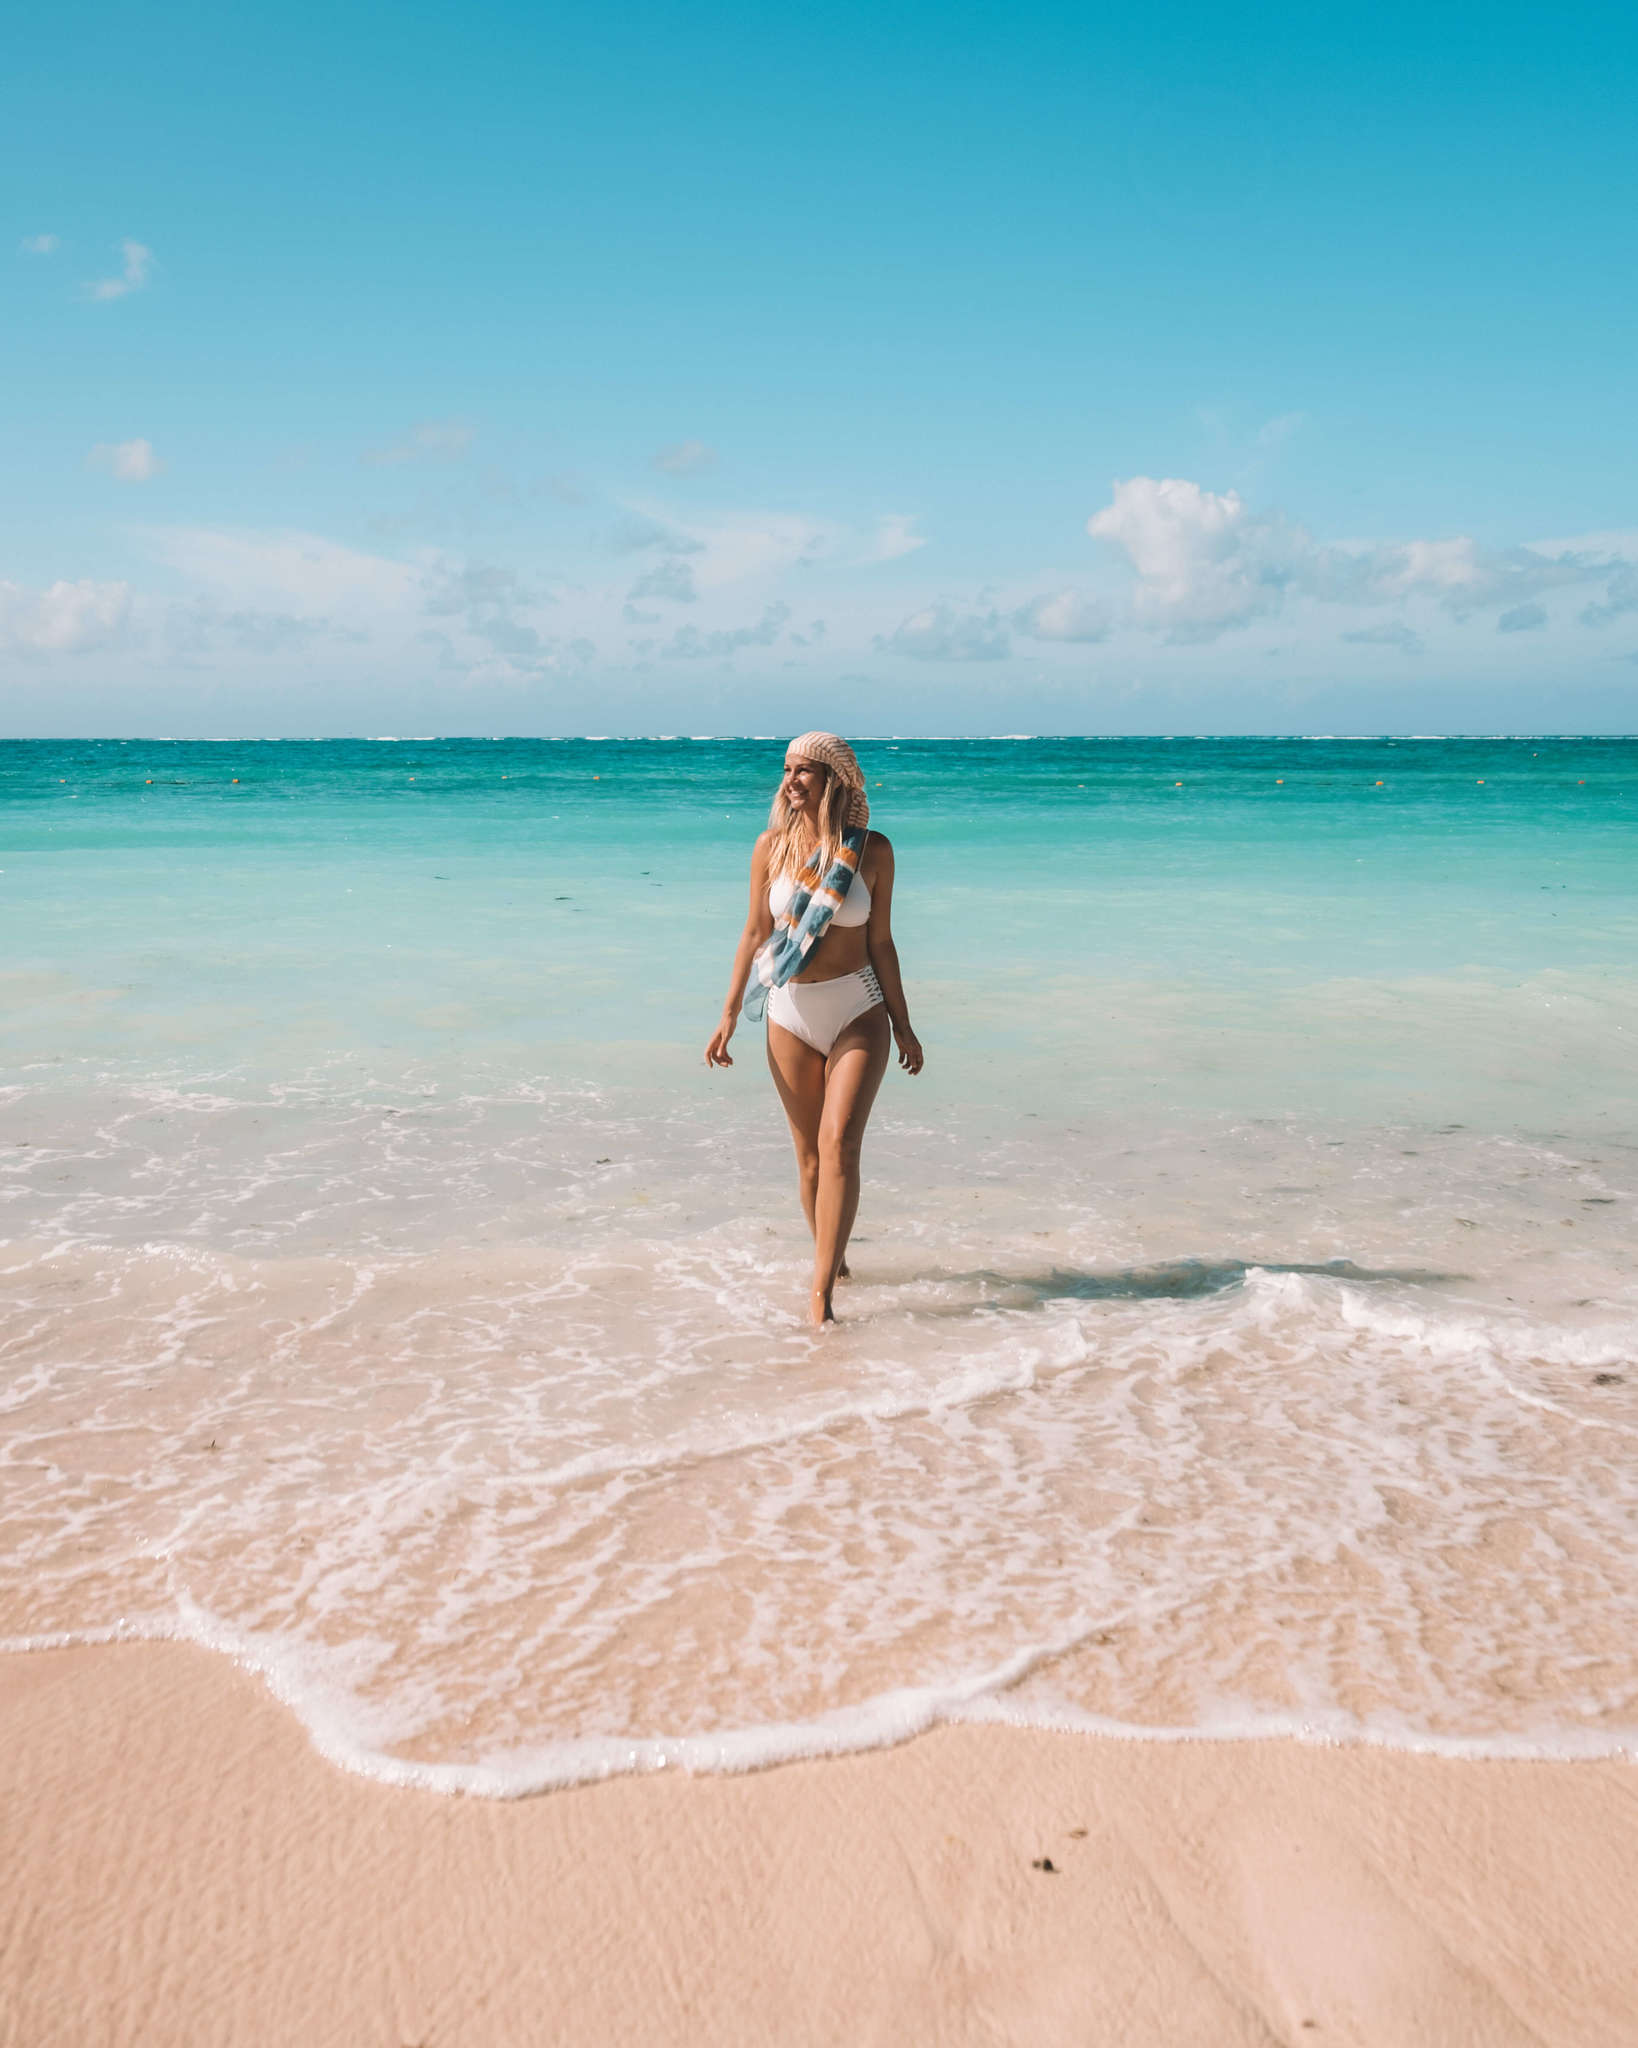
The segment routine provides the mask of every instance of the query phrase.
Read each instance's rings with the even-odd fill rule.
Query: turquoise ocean
[[[748,854],[778,777],[784,739],[0,742],[0,1649],[163,1636],[202,1643],[257,1670],[336,1761],[392,1780],[505,1795],[628,1769],[730,1767],[896,1740],[941,1718],[989,1718],[1153,1736],[1290,1733],[1487,1753],[1608,1754],[1638,1743],[1638,740],[1572,738],[859,740],[874,816],[897,850],[896,934],[927,1071],[886,1081],[866,1144],[864,1201],[834,1332],[803,1324],[808,1248],[758,1026],[741,1025],[731,1072],[703,1066],[744,911]]]

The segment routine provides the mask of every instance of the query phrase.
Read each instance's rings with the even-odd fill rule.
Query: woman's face
[[[793,809],[813,820],[817,817],[830,771],[821,764],[798,757],[788,757],[785,763],[782,786],[787,801]]]

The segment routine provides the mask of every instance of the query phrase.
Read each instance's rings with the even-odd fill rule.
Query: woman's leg
[[[766,1032],[769,1067],[789,1123],[798,1162],[801,1205],[811,1233],[815,1228],[815,1212],[819,1174],[819,1133],[825,1098],[826,1058],[798,1036],[769,1019]]]
[[[889,1060],[891,1037],[885,1006],[878,1004],[851,1022],[838,1036],[825,1063],[821,1112],[817,1134],[818,1171],[814,1212],[815,1262],[810,1313],[815,1322],[832,1320],[831,1295],[842,1267],[860,1196],[860,1158],[865,1127]]]

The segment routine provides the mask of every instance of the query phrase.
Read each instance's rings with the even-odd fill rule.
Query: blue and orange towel
[[[858,869],[867,834],[863,828],[851,826],[843,830],[828,867],[820,878],[819,867],[823,849],[816,847],[797,875],[791,900],[753,961],[742,1013],[753,1020],[762,1019],[770,991],[787,983],[802,967],[848,893]]]

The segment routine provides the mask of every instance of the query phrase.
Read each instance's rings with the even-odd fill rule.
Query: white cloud
[[[1089,533],[1122,549],[1138,574],[1132,609],[1139,623],[1163,628],[1173,640],[1204,639],[1278,608],[1293,562],[1311,545],[1303,535],[1288,533],[1280,521],[1253,518],[1236,491],[1218,495],[1189,480],[1140,477],[1114,483],[1112,503],[1087,520]]]
[[[271,533],[214,528],[146,528],[141,537],[150,552],[192,582],[240,604],[308,615],[327,615],[336,611],[399,611],[416,604],[423,582],[423,571],[411,565],[355,550],[315,535],[298,532]]]
[[[1277,514],[1253,514],[1234,490],[1218,495],[1189,480],[1138,477],[1114,483],[1112,503],[1089,518],[1088,532],[1121,548],[1137,575],[1131,610],[1136,623],[1161,631],[1172,641],[1203,641],[1280,609],[1289,592],[1321,602],[1363,607],[1414,600],[1435,603],[1458,620],[1492,605],[1520,605],[1553,588],[1611,579],[1612,593],[1626,572],[1614,555],[1575,548],[1550,553],[1539,547],[1486,548],[1470,537],[1383,543],[1360,547],[1324,546]]]
[[[1497,622],[1498,631],[1507,633],[1534,630],[1544,626],[1547,620],[1547,613],[1544,607],[1538,603],[1527,603],[1515,607],[1501,614]]]
[[[1011,651],[1006,625],[995,611],[962,613],[941,602],[910,615],[889,636],[876,642],[879,651],[911,656],[917,659],[960,662],[1002,659]]]
[[[754,627],[720,630],[705,630],[690,624],[678,628],[671,640],[660,651],[664,657],[674,659],[724,658],[748,647],[766,647],[772,645],[791,615],[790,606],[781,602],[767,606],[758,624]]]
[[[915,515],[885,514],[879,519],[869,549],[869,559],[876,561],[894,560],[919,550],[927,544],[927,537],[914,531]]]
[[[51,232],[24,237],[20,244],[21,252],[28,255],[43,256],[53,254],[60,246],[60,238]]]
[[[1522,602],[1543,591],[1604,577],[1610,572],[1611,562],[1579,554],[1549,556],[1527,548],[1488,549],[1467,536],[1452,539],[1385,544],[1354,556],[1335,550],[1317,552],[1312,577],[1319,595],[1327,595],[1333,580],[1345,596],[1359,588],[1369,600],[1381,601],[1415,596],[1430,597],[1458,617],[1490,605]]]
[[[365,450],[360,459],[366,466],[396,466],[424,460],[458,461],[468,453],[475,437],[475,427],[469,422],[458,419],[418,422],[399,440],[381,447]]]
[[[608,541],[619,552],[653,548],[696,556],[692,576],[702,593],[758,577],[774,577],[792,568],[810,568],[823,564],[859,566],[905,555],[925,544],[925,537],[912,532],[913,521],[908,515],[886,515],[868,532],[798,513],[742,510],[703,520],[657,503],[628,504]]]
[[[97,301],[114,300],[141,289],[147,284],[152,264],[152,250],[140,243],[128,238],[120,243],[123,260],[121,275],[90,283],[86,288],[89,297]]]
[[[795,566],[812,564],[825,558],[834,548],[834,529],[801,515],[745,513],[716,524],[689,522],[683,527],[687,538],[696,543],[700,557],[694,573],[702,591],[751,578],[776,574]]]
[[[714,468],[717,458],[715,450],[697,439],[690,439],[660,449],[652,459],[652,467],[671,475],[682,476],[701,474]]]
[[[106,645],[119,636],[129,617],[132,593],[127,582],[58,581],[41,591],[0,579],[0,642],[25,654],[79,653]]]
[[[1071,643],[1089,643],[1104,640],[1110,629],[1110,618],[1106,607],[1078,591],[1068,589],[1037,597],[1014,611],[1010,621],[1018,632],[1034,639]]]
[[[1567,537],[1536,539],[1525,544],[1531,553],[1550,557],[1581,556],[1598,559],[1617,558],[1638,564],[1638,530],[1615,529],[1595,531]]]
[[[545,636],[523,621],[497,619],[473,633],[480,647],[458,648],[446,634],[429,630],[421,638],[440,652],[439,668],[456,675],[469,687],[492,685],[520,688],[553,676],[582,675],[598,657],[597,644],[583,636],[565,637]]]
[[[87,459],[91,466],[104,470],[121,482],[147,482],[164,467],[148,440],[139,438],[117,444],[99,443],[93,447]]]
[[[425,556],[407,562],[365,552],[312,534],[201,528],[146,528],[137,532],[150,553],[177,573],[185,587],[166,615],[170,645],[192,657],[324,651],[330,660],[352,647],[369,646],[365,660],[380,672],[404,673],[423,665],[432,647],[442,669],[467,680],[514,685],[555,672],[581,672],[597,652],[577,617],[566,631],[547,630],[561,615],[558,594],[535,587],[508,564]]]

